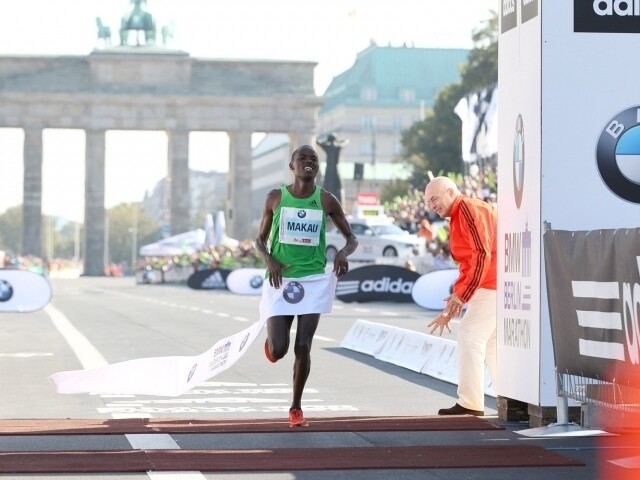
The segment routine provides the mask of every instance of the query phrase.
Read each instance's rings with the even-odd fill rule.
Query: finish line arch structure
[[[153,47],[118,47],[110,49],[97,50],[86,56],[0,56],[0,128],[21,128],[24,132],[23,225],[22,253],[42,256],[41,246],[43,130],[47,128],[82,129],[86,134],[85,175],[85,196],[84,275],[104,276],[103,263],[105,248],[105,135],[108,130],[162,130],[168,134],[168,176],[170,180],[170,213],[172,232],[179,233],[189,230],[189,132],[194,131],[226,131],[230,140],[230,157],[227,219],[230,236],[247,239],[250,235],[251,201],[251,136],[253,132],[276,132],[289,134],[291,148],[303,143],[313,144],[317,114],[323,100],[314,94],[313,79],[314,62],[213,60],[195,59],[185,52]]]

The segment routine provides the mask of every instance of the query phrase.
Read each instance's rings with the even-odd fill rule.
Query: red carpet
[[[0,435],[120,434],[143,433],[249,433],[306,431],[321,432],[416,431],[460,431],[483,430],[502,430],[503,428],[483,419],[470,416],[425,416],[423,417],[359,417],[309,418],[310,425],[309,429],[290,429],[286,419],[223,420],[167,419],[154,418],[146,419],[110,419],[106,420],[86,419],[60,419],[0,420]]]
[[[311,448],[256,450],[148,450],[124,451],[0,453],[0,473],[99,473],[162,471],[193,471],[212,472],[235,471],[290,471],[311,470],[402,469],[467,468],[582,466],[580,462],[564,457],[540,447],[523,445],[507,446],[503,445],[489,446],[455,445],[457,446],[345,448]]]

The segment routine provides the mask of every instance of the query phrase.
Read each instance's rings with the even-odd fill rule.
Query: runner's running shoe
[[[303,427],[308,426],[308,421],[304,418],[302,409],[289,409],[289,417],[290,427]]]
[[[266,357],[269,362],[274,363],[278,360],[276,359],[271,355],[268,344],[268,340],[265,340],[264,348],[264,352]]]

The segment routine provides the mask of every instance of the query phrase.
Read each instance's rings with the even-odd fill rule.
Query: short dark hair
[[[291,161],[292,163],[294,159],[300,150],[305,149],[309,149],[315,152],[315,150],[312,146],[308,145],[303,145],[294,150],[294,151],[291,156]]]

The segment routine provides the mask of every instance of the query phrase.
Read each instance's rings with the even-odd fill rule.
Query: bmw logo
[[[299,218],[303,218],[306,217],[306,211],[304,210],[298,210],[297,215]]]
[[[250,281],[250,286],[255,289],[256,289],[260,288],[263,284],[263,279],[261,276],[257,275],[253,277],[252,277]]]
[[[640,204],[640,106],[635,106],[622,111],[609,121],[603,130],[598,141],[596,152],[597,166],[602,179],[606,185],[616,196],[633,203]]]
[[[516,123],[513,152],[513,181],[515,201],[517,208],[520,208],[522,200],[524,184],[525,145],[524,134],[524,130],[522,116],[518,115]]]
[[[5,302],[11,299],[13,295],[13,289],[12,285],[8,282],[4,280],[0,280],[0,302]]]
[[[283,290],[283,297],[285,301],[291,304],[297,304],[303,299],[305,294],[303,286],[298,282],[292,281],[285,286]]]

